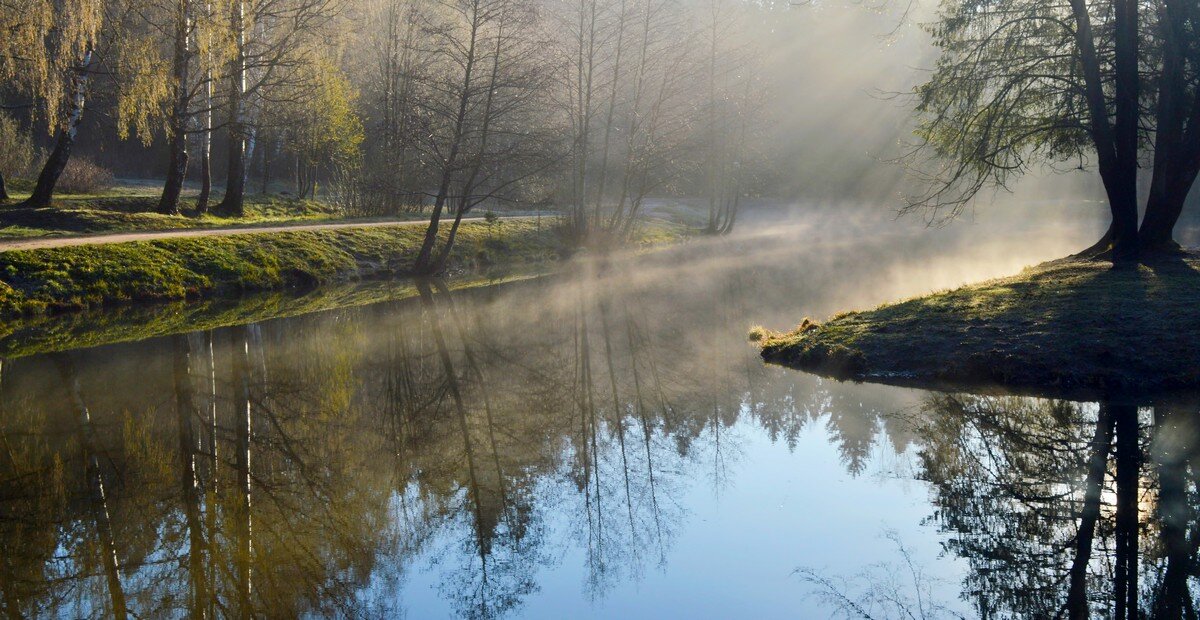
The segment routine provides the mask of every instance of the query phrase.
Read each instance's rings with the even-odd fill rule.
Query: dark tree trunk
[[[170,123],[171,139],[169,149],[170,154],[166,180],[157,211],[162,214],[179,215],[179,199],[186,176],[189,156],[187,150],[187,135],[189,96],[189,78],[190,52],[189,44],[190,28],[190,0],[180,0],[173,60],[173,75],[176,89]]]
[[[1139,252],[1137,196],[1136,185],[1138,161],[1139,84],[1138,61],[1138,0],[1117,0],[1115,20],[1116,37],[1115,80],[1115,104],[1116,114],[1114,127],[1115,139],[1116,168],[1111,175],[1115,186],[1109,193],[1114,226],[1113,251],[1113,262],[1118,263],[1136,260]]]
[[[1132,0],[1118,0],[1116,22],[1116,100],[1117,116],[1115,128],[1109,121],[1103,81],[1086,0],[1070,0],[1076,28],[1075,35],[1082,65],[1091,136],[1096,150],[1099,171],[1108,197],[1112,219],[1105,248],[1112,247],[1111,258],[1115,264],[1137,259],[1137,231],[1136,172],[1137,122],[1137,6]]]
[[[443,177],[433,208],[421,248],[415,263],[414,272],[427,275],[432,272],[433,253],[437,240],[442,212],[445,206],[449,189],[450,175],[448,171],[443,173]]]
[[[1076,549],[1069,575],[1069,586],[1067,600],[1067,611],[1069,620],[1085,620],[1089,615],[1087,592],[1087,571],[1092,555],[1092,548],[1101,507],[1101,496],[1113,435],[1113,420],[1107,404],[1101,403],[1096,429],[1090,449],[1087,480],[1083,507],[1080,517],[1080,524],[1075,543]]]
[[[230,74],[230,88],[228,96],[229,118],[229,129],[228,162],[225,194],[222,201],[215,209],[219,214],[234,217],[242,217],[244,213],[244,200],[246,169],[246,147],[247,131],[244,109],[244,100],[246,85],[246,75],[244,5],[240,0],[233,2],[231,13],[231,29],[236,38],[236,55],[232,63]]]
[[[477,9],[473,15],[462,86],[459,98],[453,136],[448,155],[443,163],[438,191],[427,229],[414,268],[417,273],[430,275],[434,270],[434,249],[437,241],[442,213],[447,201],[452,178],[458,166],[458,158],[462,143],[468,107],[472,89],[480,17]]]
[[[47,159],[38,177],[33,193],[21,206],[33,208],[40,208],[48,206],[53,196],[55,186],[69,160],[72,151],[75,138],[75,129],[63,129],[58,132],[54,147]]]
[[[1130,405],[1112,406],[1115,421],[1116,439],[1116,484],[1115,547],[1116,563],[1114,576],[1115,616],[1116,620],[1134,620],[1139,617],[1138,565],[1139,547],[1138,487],[1141,459],[1139,441],[1139,428],[1137,416],[1137,407]]]
[[[461,204],[456,213],[445,243],[442,249],[434,260],[429,269],[430,273],[439,273],[443,271],[451,253],[465,210],[465,204]],[[464,197],[463,203],[467,202]]]
[[[216,206],[215,210],[222,215],[232,217],[242,217],[244,213],[245,169],[245,138],[244,127],[239,121],[231,121],[230,132],[230,144],[228,154],[228,164],[225,193],[221,203]]]
[[[1180,216],[1187,196],[1200,170],[1197,166],[1200,147],[1195,144],[1195,123],[1184,132],[1189,113],[1185,105],[1188,85],[1185,71],[1186,9],[1174,0],[1165,0],[1160,6],[1159,35],[1162,42],[1162,69],[1159,86],[1153,173],[1146,210],[1139,233],[1142,247],[1149,252],[1174,252],[1180,248],[1173,238],[1173,230]],[[1200,108],[1197,102],[1192,102],[1191,116],[1195,117]]]
[[[6,201],[10,199],[7,189],[4,177],[2,171],[0,171],[0,201]]]

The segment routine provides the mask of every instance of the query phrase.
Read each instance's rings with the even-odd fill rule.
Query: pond
[[[0,370],[0,603],[12,617],[745,617],[984,617],[1066,617],[1072,606],[1107,618],[1135,605],[1168,618],[1190,608],[1200,530],[1195,511],[1200,464],[1194,408],[1184,403],[1080,403],[999,395],[952,394],[835,382],[763,364],[745,336],[755,322],[775,327],[1006,273],[1082,246],[1094,232],[1065,224],[1017,226],[1020,244],[988,222],[940,230],[828,213],[748,218],[737,235],[650,253],[579,260],[554,275],[454,291],[437,282],[418,283],[413,297],[191,333],[10,358]]]

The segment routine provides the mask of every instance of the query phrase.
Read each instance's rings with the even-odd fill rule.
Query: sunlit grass
[[[0,252],[0,316],[16,316],[134,301],[161,301],[235,295],[247,291],[264,291],[373,278],[385,278],[408,273],[426,231],[423,226],[406,226],[249,233],[229,236],[178,238]],[[450,273],[511,270],[522,265],[555,261],[571,253],[558,229],[525,217],[490,225],[481,221],[462,224],[450,260]],[[649,224],[643,229],[647,239],[662,241],[679,237],[678,229]]]
[[[1200,386],[1200,354],[1185,335],[1200,333],[1200,260],[1188,258],[1114,270],[1107,263],[1088,261],[1056,261],[1025,270],[1021,274],[884,305],[868,311],[842,313],[817,326],[776,333],[761,329],[751,334],[767,360],[845,378],[878,380],[901,383],[993,384],[1043,391],[1172,389]]]

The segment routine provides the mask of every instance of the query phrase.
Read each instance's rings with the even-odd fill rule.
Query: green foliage
[[[1066,3],[1044,3],[1031,0],[1001,0],[994,2],[960,0],[943,3],[938,20],[927,27],[940,54],[929,80],[915,89],[918,143],[912,152],[914,168],[929,185],[929,192],[912,198],[912,206],[949,209],[949,216],[957,215],[962,206],[984,187],[1003,187],[1035,166],[1066,164],[1073,169],[1083,165],[1092,149],[1071,11]]]
[[[8,182],[12,177],[28,175],[37,157],[37,153],[30,136],[12,117],[0,111],[0,172]]]

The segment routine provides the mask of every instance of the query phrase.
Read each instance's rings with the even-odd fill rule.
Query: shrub
[[[32,171],[32,167],[37,158],[37,153],[31,137],[28,132],[22,130],[17,121],[6,114],[0,112],[0,173],[4,174],[7,179],[28,176]]]
[[[90,159],[83,157],[73,157],[69,161],[58,181],[55,190],[65,194],[92,194],[111,188],[114,184],[113,174]]]

